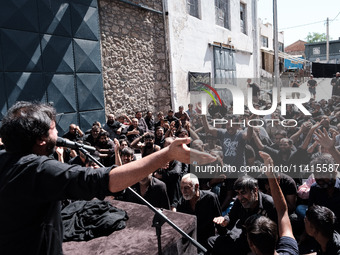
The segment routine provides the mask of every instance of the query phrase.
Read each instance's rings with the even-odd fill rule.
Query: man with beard
[[[340,218],[340,179],[337,175],[337,172],[331,169],[336,169],[336,165],[333,158],[330,154],[323,154],[318,157],[314,159],[310,164],[311,168],[313,168],[314,172],[315,179],[315,183],[311,186],[309,195],[308,204],[309,206],[316,205],[324,206],[332,210],[338,219]],[[340,230],[339,221],[336,226],[336,228],[339,231]]]
[[[130,143],[131,143],[136,139],[143,135],[144,133],[145,132],[141,129],[140,128],[138,124],[138,120],[137,118],[133,118],[132,121],[132,123],[127,130],[127,134],[126,135]]]
[[[164,128],[160,126],[158,126],[157,128],[156,126],[155,135],[155,145],[161,146],[159,147],[162,148],[164,147],[165,136],[164,135]]]
[[[142,131],[143,129],[144,134],[146,132],[149,132],[148,126],[145,120],[142,116],[142,112],[141,111],[137,111],[135,115],[135,117],[138,121],[138,126]]]
[[[99,135],[101,131],[101,127],[97,125],[93,125],[89,134],[85,136],[84,141],[89,143],[91,146],[95,146],[96,143]]]
[[[258,214],[267,217],[275,222],[277,221],[277,217],[272,197],[268,195],[266,195],[259,191],[258,187],[257,180],[249,176],[244,176],[237,179],[234,184],[234,188],[237,194],[237,198],[229,213],[225,216],[218,217],[213,220],[213,222],[223,227],[227,227],[228,231],[226,235],[220,235],[209,238],[208,242],[210,251],[214,254],[236,254],[240,255],[247,254],[250,250],[247,240],[246,232],[244,228],[244,224],[247,218],[255,214]]]
[[[102,199],[109,195],[120,191],[132,185],[162,166],[165,163],[176,159],[188,163],[195,161],[204,164],[216,160],[211,155],[189,149],[185,144],[191,141],[187,139],[177,139],[167,148],[134,162],[114,168],[110,167],[95,169],[65,164],[48,157],[53,152],[56,145],[58,131],[56,127],[56,113],[51,105],[19,101],[12,106],[2,120],[0,132],[5,149],[0,152],[0,254],[4,255],[13,254],[62,254],[63,229],[61,219],[61,200],[69,199],[90,200],[95,197]]]
[[[105,166],[110,166],[114,164],[114,158],[115,146],[114,142],[110,139],[109,140],[108,133],[105,131],[103,131],[99,134],[98,139],[95,145],[96,149],[99,154],[98,156],[99,156],[101,163]]]
[[[199,181],[197,177],[193,174],[188,173],[182,177],[180,185],[182,196],[179,201],[177,207],[177,212],[180,212],[189,214],[196,215],[197,219],[197,241],[204,246],[207,247],[207,242],[208,238],[215,235],[215,227],[213,219],[222,215],[220,204],[216,194],[206,190],[199,190]]]
[[[263,151],[269,154],[272,158],[274,162],[274,165],[279,166],[281,165],[285,166],[289,166],[291,162],[290,161],[291,156],[293,153],[293,149],[292,151],[293,146],[293,142],[291,139],[287,138],[282,138],[280,141],[279,146],[279,150],[276,150],[268,146],[262,144],[261,140],[259,138],[255,132],[254,133],[254,140],[257,147],[260,151]]]
[[[148,129],[150,132],[154,132],[155,126],[154,128],[155,122],[154,124],[154,119],[153,115],[151,111],[147,111],[145,119],[145,121],[147,125]]]
[[[115,118],[114,114],[108,114],[107,117],[107,122],[103,125],[103,129],[108,132],[109,135],[108,135],[111,140],[115,140],[113,139],[116,138],[118,139],[121,133],[122,129],[122,124],[118,121],[115,120]]]
[[[152,153],[160,150],[161,148],[157,145],[154,144],[155,137],[154,136],[152,133],[146,133],[136,139],[131,143],[131,147],[133,148],[140,149],[142,157],[144,157]],[[144,140],[144,143],[141,142]]]

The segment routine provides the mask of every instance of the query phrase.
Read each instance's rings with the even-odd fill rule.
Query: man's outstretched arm
[[[217,159],[208,153],[202,152],[188,148],[186,144],[190,142],[190,138],[184,138],[182,139],[177,139],[169,146],[159,151],[149,155],[136,161],[131,162],[115,168],[110,171],[109,178],[109,190],[112,192],[117,192],[122,190],[136,183],[145,177],[149,174],[160,168],[164,166],[165,163],[170,161],[175,160],[185,163],[205,164],[213,162]]]

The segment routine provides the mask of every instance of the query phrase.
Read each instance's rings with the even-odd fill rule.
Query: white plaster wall
[[[199,0],[200,12],[200,19],[194,17],[187,14],[186,7],[186,0],[179,0],[175,1],[167,0],[167,4],[169,31],[169,50],[170,72],[171,70],[170,80],[172,92],[172,105],[177,111],[178,106],[182,104],[186,107],[190,99],[190,94],[188,90],[188,72],[210,72],[213,78],[213,48],[209,47],[209,43],[218,42],[228,44],[228,37],[231,37],[231,43],[235,48],[249,53],[240,52],[236,52],[235,57],[237,78],[253,77],[254,73],[253,57],[250,53],[253,52],[252,11],[252,0],[242,0],[247,6],[247,34],[242,33],[240,27],[240,0],[230,0],[230,20],[231,30],[215,25],[215,5],[214,0]]]
[[[264,36],[268,38],[268,49],[269,49],[273,50],[274,46],[273,45],[273,38],[274,40],[273,31],[273,25],[270,23],[265,23],[267,24],[262,23],[261,19],[259,19],[260,33],[261,36]],[[284,33],[283,31],[278,33],[278,40],[280,43],[284,43]]]

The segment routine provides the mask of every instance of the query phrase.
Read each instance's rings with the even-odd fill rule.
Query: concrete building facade
[[[204,0],[182,0],[180,1],[166,1],[166,17],[168,29],[170,72],[170,84],[173,102],[172,105],[176,110],[179,105],[184,105],[192,100],[192,96],[196,93],[191,87],[191,77],[196,78],[201,75],[201,80],[212,86],[220,87],[224,84],[231,84],[235,85],[246,86],[244,79],[248,77],[259,77],[258,63],[257,28],[256,1],[250,0],[236,0],[226,1]],[[241,83],[239,78],[244,78]]]
[[[260,32],[260,51],[261,57],[260,55],[261,76],[264,77],[270,78],[274,72],[274,41],[273,28],[272,24],[268,23],[263,23],[261,19],[259,22]],[[278,50],[282,52],[284,51],[284,33],[279,31],[278,35],[278,39],[279,45]],[[279,62],[280,72],[284,71],[283,70],[284,64],[284,60],[283,58],[279,58]]]

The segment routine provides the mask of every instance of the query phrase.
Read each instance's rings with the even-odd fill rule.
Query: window
[[[216,24],[225,28],[230,29],[229,20],[229,0],[215,0],[215,16]]]
[[[282,52],[284,52],[284,44],[279,42],[278,50]]]
[[[314,48],[313,49],[313,55],[320,55],[320,47],[316,47]]]
[[[264,47],[268,48],[268,37],[262,36],[261,37],[261,46]]]
[[[197,18],[199,18],[199,10],[198,8],[199,0],[187,0],[187,8],[188,14]]]
[[[246,17],[247,19],[246,10],[246,4],[242,3],[240,3],[240,24],[241,32],[245,34],[247,34],[247,26]]]
[[[236,66],[234,58],[234,55],[233,50],[215,46],[214,49],[214,72],[215,84],[232,84],[236,85]]]

